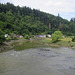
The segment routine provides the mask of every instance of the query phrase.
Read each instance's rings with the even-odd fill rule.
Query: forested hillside
[[[63,33],[67,35],[75,35],[75,22],[73,20],[69,21],[62,18],[58,15],[59,16],[55,16],[51,14],[43,12],[39,10],[33,9],[30,8],[25,6],[25,7],[14,6],[14,5],[9,3],[5,4],[1,4],[0,2],[0,29],[6,33],[4,34],[8,33],[7,34],[15,33],[21,35],[29,34],[31,35],[42,34],[46,34],[50,33],[50,34],[57,30],[61,30],[62,32]]]

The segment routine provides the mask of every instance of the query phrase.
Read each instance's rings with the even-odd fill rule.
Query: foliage
[[[61,31],[56,31],[52,34],[51,38],[52,36],[52,41],[55,42],[57,42],[59,38],[60,40],[62,38],[62,34]]]
[[[13,37],[12,40],[17,40],[18,38],[17,37]]]
[[[9,39],[13,40],[17,40],[19,39],[15,36],[12,36],[12,33]]]
[[[23,38],[28,39],[30,38],[29,35],[24,35],[26,36]]]
[[[6,38],[6,41],[11,41],[13,39],[9,38]]]
[[[45,36],[48,37],[48,35]]]
[[[4,42],[5,40],[4,33],[0,28],[0,44]]]
[[[40,11],[41,10],[32,9],[28,7],[24,6],[25,7],[14,6],[14,5],[9,3],[3,4],[0,3],[0,10],[1,8],[0,13],[0,27],[6,34],[15,33],[21,35],[27,34],[27,35],[31,34],[32,35],[43,34],[41,33],[51,34],[56,31],[59,30],[61,30],[63,34],[64,33],[66,35],[72,36],[75,35],[75,19],[71,19],[71,21],[66,20],[62,18],[58,15],[59,16],[55,16],[51,14]]]
[[[72,42],[75,42],[75,35],[72,39]]]

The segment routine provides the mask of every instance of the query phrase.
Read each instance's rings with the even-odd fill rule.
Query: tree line
[[[25,7],[15,6],[14,5],[10,3],[2,4],[0,2],[0,28],[5,34],[9,34],[13,33],[21,35],[23,35],[23,36],[27,34],[30,35],[45,34],[51,34],[56,31],[58,30],[62,31],[63,34],[71,36],[69,35],[75,35],[75,22],[74,22],[75,20],[73,19],[72,19],[69,21],[60,17],[59,15],[57,16],[51,15],[53,14],[46,13],[36,9],[32,9],[29,7],[23,6]]]

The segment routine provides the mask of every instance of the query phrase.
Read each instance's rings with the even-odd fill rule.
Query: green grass
[[[68,37],[69,38],[64,38],[59,40],[58,42],[54,43],[52,43],[52,39],[50,38],[46,38],[42,39],[42,43],[44,43],[45,45],[45,43],[49,44],[53,44],[54,46],[58,45],[57,46],[59,45],[60,46],[70,47],[74,47],[75,49],[75,42],[72,42],[72,38]]]
[[[72,38],[68,37],[69,38],[64,38],[60,40],[63,41],[67,42],[72,41]]]
[[[52,43],[52,39],[50,38],[44,38],[40,41],[44,44],[47,43],[47,44],[51,44]]]

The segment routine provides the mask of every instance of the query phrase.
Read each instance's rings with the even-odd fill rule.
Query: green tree
[[[0,28],[0,44],[4,42],[5,40],[4,33]]]
[[[29,35],[24,35],[26,36],[23,38],[28,39],[30,38]]]
[[[29,35],[30,34],[36,35],[37,34],[46,33],[44,32],[51,34],[56,31],[60,29],[64,34],[71,36],[71,35],[75,35],[75,18],[73,18],[69,21],[65,19],[61,18],[61,17],[58,13],[58,16],[55,16],[51,14],[47,13],[41,11],[36,9],[32,9],[28,7],[24,6],[24,7],[15,6],[12,4],[11,3],[3,4],[0,3],[0,29],[2,29],[5,33],[10,34],[8,33],[13,33],[13,31],[16,31],[19,35],[23,35],[24,33]]]
[[[53,42],[57,42],[59,38],[60,39],[61,39],[63,34],[62,35],[61,31],[55,31],[52,35],[52,40]]]

